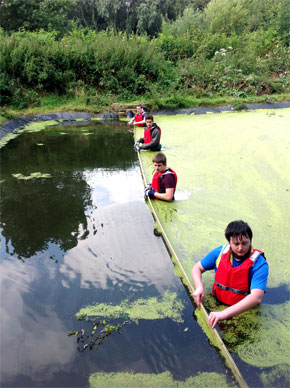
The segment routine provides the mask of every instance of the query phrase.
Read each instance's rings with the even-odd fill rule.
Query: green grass
[[[0,111],[0,125],[6,121],[21,116],[33,116],[37,114],[44,114],[54,112],[66,112],[70,111],[85,112],[89,112],[93,114],[110,111],[110,107],[112,103],[129,103],[136,104],[140,102],[146,104],[153,110],[167,109],[171,110],[183,108],[206,107],[215,107],[227,105],[235,105],[242,104],[290,101],[290,93],[283,94],[279,94],[256,96],[250,96],[242,98],[236,98],[229,96],[217,96],[203,97],[199,98],[195,96],[177,95],[168,97],[142,98],[133,95],[131,99],[126,100],[119,96],[99,95],[91,100],[86,96],[62,96],[51,94],[47,94],[41,97],[37,105],[35,104],[23,109],[18,109],[12,106],[5,106]]]

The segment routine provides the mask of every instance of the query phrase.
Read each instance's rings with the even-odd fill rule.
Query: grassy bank
[[[137,103],[141,102],[148,105],[152,110],[167,109],[172,110],[182,108],[189,108],[206,106],[207,107],[214,107],[228,105],[233,105],[234,108],[238,109],[244,105],[254,103],[264,103],[290,101],[290,92],[282,94],[255,96],[250,96],[238,99],[230,96],[206,97],[201,98],[180,96],[166,97],[161,97],[153,99],[145,99],[136,96],[135,99],[129,101],[118,98],[118,96],[100,96],[98,103],[88,103],[86,96],[73,97],[65,96],[47,95],[41,98],[38,104],[33,104],[25,108],[21,109],[14,106],[9,106],[3,107],[0,111],[0,125],[9,120],[22,116],[33,116],[37,114],[42,114],[56,112],[68,112],[72,111],[83,112],[89,112],[93,114],[110,111],[110,107],[112,103]]]
[[[94,113],[107,110],[113,102],[146,102],[154,110],[167,108],[173,109],[197,106],[207,106],[256,102],[265,102],[287,99],[290,93],[290,65],[289,46],[277,29],[268,26],[254,31],[232,32],[214,31],[196,28],[187,33],[164,28],[163,32],[156,38],[150,40],[147,36],[116,34],[76,29],[59,39],[55,32],[40,31],[36,32],[22,31],[9,34],[0,29],[1,56],[0,61],[0,99],[3,116],[15,115],[15,109],[24,113],[35,112],[43,112],[47,109],[84,110]]]

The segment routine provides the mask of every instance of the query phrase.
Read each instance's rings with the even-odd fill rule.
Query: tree
[[[127,12],[126,11],[126,1],[124,0],[97,0],[96,3],[97,10],[100,16],[104,18],[107,22],[107,26],[112,29],[115,33],[119,30],[119,25],[121,24],[125,25]]]
[[[223,33],[230,34],[235,33],[240,35],[244,33],[256,31],[260,29],[268,30],[270,28],[274,29],[281,37],[286,35],[289,37],[290,4],[289,0],[212,0],[205,9],[205,18],[210,32],[215,33]]]
[[[33,31],[41,29],[54,29],[60,32],[65,32],[70,22],[69,14],[75,5],[75,0],[2,0],[0,3],[0,26],[5,30],[9,32],[19,30],[20,28],[24,28],[30,31]]]
[[[161,30],[162,21],[161,12],[160,14],[159,4],[150,0],[144,0],[139,6],[137,10],[138,19],[137,26],[137,32],[141,34],[147,34],[152,37],[156,36]]]

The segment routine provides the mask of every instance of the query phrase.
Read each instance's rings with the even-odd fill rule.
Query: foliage
[[[8,32],[17,28],[15,23],[5,24],[17,3],[23,15],[23,22],[27,19],[26,28],[10,34],[0,29],[1,51],[0,101],[2,105],[12,105],[21,108],[39,105],[43,95],[49,93],[56,95],[82,99],[88,106],[95,105],[95,112],[101,106],[104,97],[107,101],[115,96],[125,101],[134,99],[138,96],[151,100],[154,106],[161,106],[160,99],[170,98],[170,106],[182,106],[182,101],[191,95],[198,98],[218,96],[231,96],[236,99],[290,92],[290,51],[289,46],[290,32],[290,2],[285,0],[250,0],[226,0],[196,1],[184,0],[177,3],[170,0],[159,2],[113,0],[75,0],[75,7],[71,8],[71,0],[38,1],[28,0],[26,13],[22,0],[8,0],[0,4],[4,17],[0,17],[1,24]],[[50,23],[42,13],[46,9],[51,9]],[[68,14],[67,25],[61,24],[62,18],[56,18]],[[40,19],[31,19],[33,12],[42,14]]]
[[[74,0],[44,0],[40,1],[36,0],[6,0],[0,2],[0,26],[7,31],[16,31],[21,28],[24,28],[31,31],[38,30],[42,28],[47,30],[54,29],[62,33],[71,25],[73,20],[70,17],[70,13],[74,6]]]
[[[190,5],[201,9],[207,4],[209,0],[182,0],[178,2],[174,0],[157,0],[153,2],[146,0],[79,0],[6,0],[0,2],[0,26],[7,31],[16,31],[22,28],[32,31],[42,29],[51,30],[55,29],[62,35],[68,31],[72,30],[75,25],[80,26],[98,31],[103,30],[110,30],[116,33],[122,31],[128,34],[135,33],[145,33],[151,36],[155,36],[161,29],[162,19],[167,20],[174,20],[181,15],[184,9]]]
[[[290,21],[286,22],[285,16],[289,16],[290,8],[289,0],[265,0],[261,2],[260,0],[212,0],[205,10],[205,18],[208,28],[212,33],[221,32],[228,34],[236,33],[239,34],[256,31],[260,29],[265,30],[272,26],[277,32],[285,29],[285,33],[288,27],[288,39],[289,37],[289,33]]]
[[[87,349],[96,349],[108,339],[110,335],[116,333],[120,333],[123,326],[128,324],[131,322],[127,321],[113,325],[105,320],[100,320],[84,317],[77,318],[81,321],[89,323],[91,326],[86,329],[82,328],[78,330],[72,330],[67,333],[68,336],[76,336],[78,345],[78,349],[81,353]]]

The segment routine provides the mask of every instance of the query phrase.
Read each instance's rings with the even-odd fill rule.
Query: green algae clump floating
[[[9,141],[15,138],[24,132],[32,133],[35,132],[39,132],[46,128],[48,126],[58,125],[58,122],[53,120],[48,120],[50,121],[34,122],[30,123],[25,126],[25,127],[20,129],[16,129],[11,133],[8,134],[0,140],[0,148],[4,147]]]
[[[13,177],[20,180],[27,180],[43,178],[47,179],[48,178],[52,178],[51,174],[38,172],[34,172],[29,175],[26,176],[20,173],[12,174]]]
[[[267,305],[261,306],[263,319],[260,318],[260,326],[255,335],[255,339],[249,342],[245,342],[240,345],[238,345],[236,350],[242,360],[254,366],[263,368],[268,367],[286,364],[290,368],[290,302],[285,302],[287,303],[276,305]]]
[[[35,132],[39,132],[45,129],[46,127],[56,125],[63,120],[58,121],[60,122],[53,120],[49,120],[47,121],[42,121],[29,123],[29,124],[25,126],[23,130],[17,131],[20,132],[27,132],[31,133]]]
[[[82,309],[76,314],[77,318],[85,316],[94,316],[106,318],[123,318],[130,319],[134,321],[141,319],[151,320],[169,318],[176,322],[183,322],[182,316],[182,312],[184,308],[183,300],[178,299],[176,293],[171,293],[166,290],[161,298],[154,297],[146,299],[141,298],[131,303],[127,300],[122,301],[119,305],[115,305],[102,303],[88,306]]]
[[[7,135],[0,140],[0,147],[4,147],[9,141],[17,137],[19,135],[15,133],[11,133]]]
[[[105,388],[109,387],[114,388],[148,388],[202,388],[233,387],[238,387],[232,382],[227,382],[226,376],[215,373],[206,372],[190,377],[184,381],[174,380],[170,372],[165,372],[158,374],[150,374],[126,372],[121,372],[117,373],[94,373],[89,378],[89,388]]]
[[[267,387],[285,387],[289,386],[290,374],[290,372],[289,365],[280,365],[276,367],[275,367],[269,372],[262,372],[261,375],[261,380],[264,386]]]

